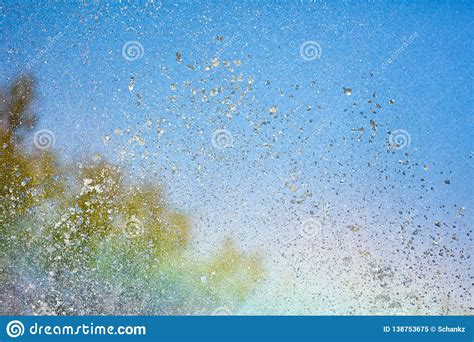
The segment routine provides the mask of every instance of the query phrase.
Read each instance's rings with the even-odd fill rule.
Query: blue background
[[[92,341],[96,340],[145,341],[284,341],[290,342],[309,341],[452,341],[473,341],[473,317],[419,317],[414,316],[398,317],[383,316],[369,317],[320,317],[314,316],[290,317],[220,317],[0,317],[0,324],[1,328],[0,337],[2,342],[10,341],[65,340],[83,340]],[[5,333],[5,326],[12,319],[19,319],[25,326],[25,330],[36,322],[40,325],[62,325],[89,324],[93,322],[95,326],[100,325],[145,325],[147,329],[147,336],[42,336],[25,334],[15,339],[9,338]],[[466,333],[383,333],[383,326],[394,326],[392,325],[455,326],[465,326]]]

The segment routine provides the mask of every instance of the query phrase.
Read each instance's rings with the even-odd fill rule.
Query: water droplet
[[[361,228],[355,225],[349,225],[348,228],[353,232],[358,232],[360,229]]]
[[[134,140],[141,146],[145,145],[145,140],[141,135],[137,134],[134,136]]]
[[[276,113],[278,112],[278,108],[275,106],[273,106],[269,108],[269,112],[272,113]]]
[[[213,67],[219,67],[220,63],[219,59],[216,57],[212,59],[211,63]]]
[[[131,93],[132,92],[134,91],[135,83],[135,78],[132,76],[130,80],[129,86],[128,87]]]

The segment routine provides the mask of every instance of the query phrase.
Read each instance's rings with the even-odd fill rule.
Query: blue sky
[[[452,225],[458,225],[461,242],[451,247],[459,251],[469,243],[466,233],[472,228],[473,170],[472,24],[473,6],[470,1],[376,2],[229,2],[189,2],[77,3],[40,5],[34,2],[1,1],[0,6],[1,53],[0,84],[5,84],[27,69],[37,77],[39,94],[34,108],[41,118],[40,127],[54,131],[57,149],[68,163],[98,152],[129,168],[133,177],[161,181],[174,205],[194,217],[197,244],[204,250],[229,234],[246,249],[261,248],[277,266],[282,246],[298,238],[301,222],[312,216],[323,223],[323,235],[341,231],[351,224],[362,226],[371,239],[381,239],[383,248],[398,248],[396,241],[385,247],[383,231],[396,235],[396,228],[407,215],[420,225],[427,235],[415,241],[421,253],[430,236],[443,235],[449,240]],[[401,129],[409,133],[410,146],[393,150],[386,148],[390,132]],[[232,147],[221,149],[213,147],[212,136],[216,129],[227,129],[235,140]],[[309,40],[319,43],[320,57],[310,61],[303,59],[299,47]],[[134,40],[144,48],[140,59],[129,61],[122,54],[123,45]],[[217,97],[209,96],[212,88],[223,88]],[[376,121],[377,131],[373,135],[370,120]],[[217,56],[220,66],[212,67],[212,58]],[[352,95],[345,95],[343,88],[352,88]],[[164,133],[157,134],[159,119]],[[135,89],[128,90],[133,77]],[[443,221],[441,229],[433,223]],[[276,114],[268,111],[277,106]],[[183,57],[177,62],[176,52]]]

